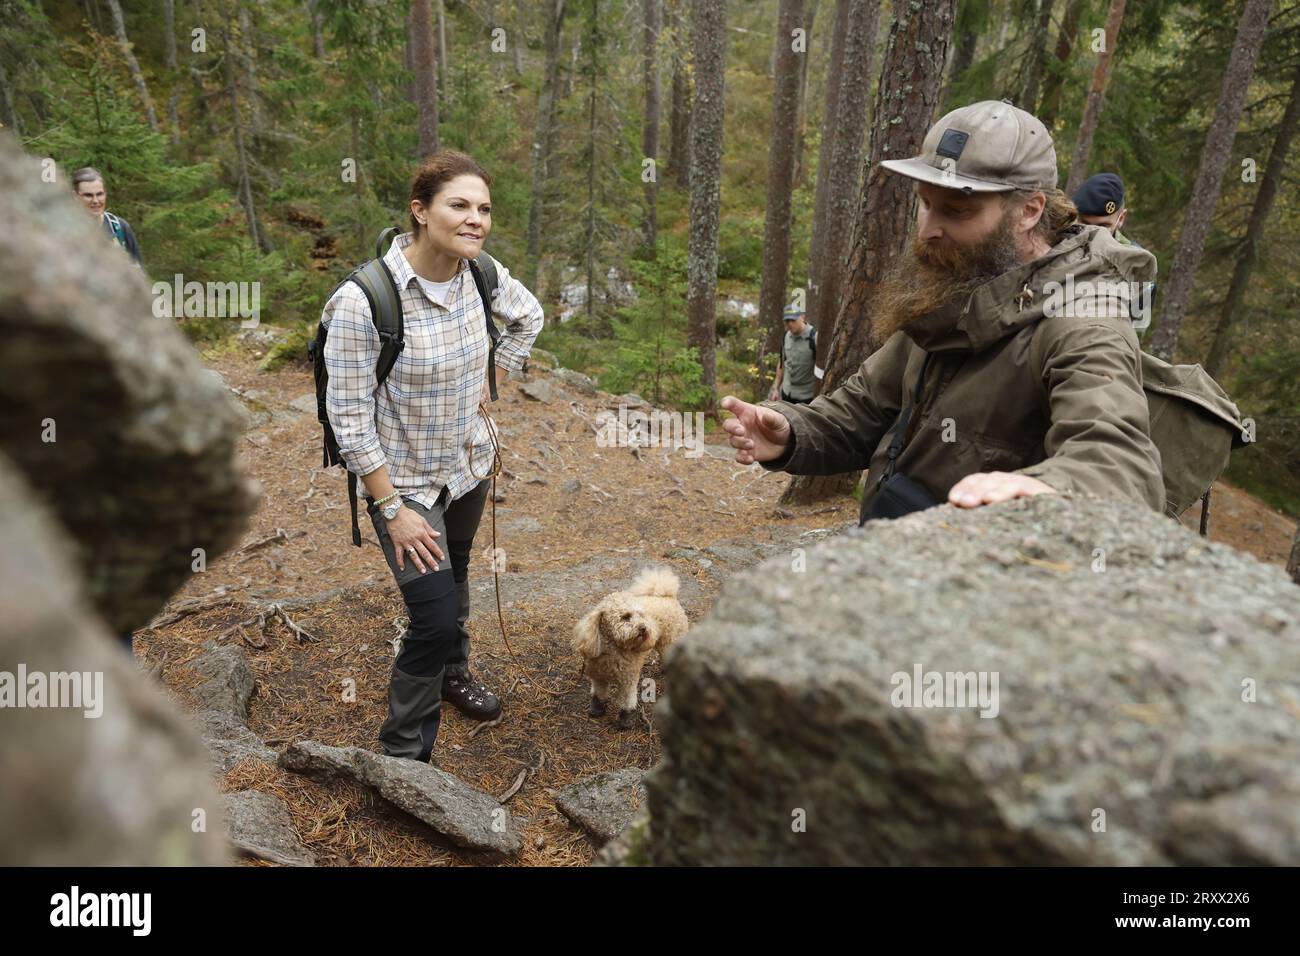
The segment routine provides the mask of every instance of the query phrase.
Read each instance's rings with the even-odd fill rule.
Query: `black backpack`
[[[376,368],[377,387],[385,381],[405,345],[400,291],[391,272],[382,259],[390,243],[400,232],[390,227],[381,233],[376,243],[376,257],[360,265],[336,286],[331,295],[346,282],[355,282],[364,294],[381,341],[381,348]],[[318,420],[323,430],[323,467],[337,465],[346,468],[326,409],[326,397],[328,377],[324,356],[327,328],[323,322],[318,324],[314,339],[308,342],[307,355],[312,364],[316,388]],[[492,319],[491,299],[498,285],[496,262],[487,254],[482,252],[477,259],[469,260],[469,267],[484,308],[490,344],[487,370],[491,401],[498,399],[495,371],[495,352],[500,333]],[[363,544],[358,522],[357,475],[348,470],[348,489],[354,545],[359,547]]]

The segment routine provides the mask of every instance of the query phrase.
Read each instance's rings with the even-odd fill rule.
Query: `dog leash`
[[[488,474],[481,476],[475,474],[473,466],[473,443],[470,444],[468,466],[471,476],[479,481],[491,478],[492,483],[490,495],[492,518],[492,561],[494,576],[494,588],[501,635],[509,656],[519,670],[526,675],[527,669],[515,653],[508,639],[501,602],[499,550],[497,546],[496,529],[496,479],[502,470],[500,451],[495,427],[484,403],[481,399],[479,406],[479,410],[487,424],[493,451],[492,465]],[[542,691],[554,697],[563,697],[563,692],[551,689],[534,677],[527,677]]]

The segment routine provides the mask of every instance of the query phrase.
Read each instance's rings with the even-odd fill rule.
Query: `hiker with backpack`
[[[805,312],[794,304],[786,306],[783,315],[785,330],[780,357],[769,399],[774,401],[778,399],[795,404],[806,404],[811,401],[815,394],[816,359],[816,328],[805,321]]]
[[[108,236],[120,246],[138,266],[142,266],[141,254],[135,234],[126,220],[106,210],[106,189],[102,174],[94,167],[83,167],[72,174],[73,187],[78,197],[94,217],[98,219]]]
[[[497,375],[521,368],[544,321],[541,306],[529,290],[481,249],[491,229],[490,177],[470,155],[443,149],[426,159],[415,174],[410,191],[410,230],[388,244],[385,232],[377,256],[343,281],[327,301],[311,352],[316,372],[319,416],[325,428],[325,462],[342,464],[348,469],[354,544],[362,543],[356,520],[355,482],[364,484],[367,511],[408,610],[409,626],[391,673],[387,717],[378,735],[385,754],[427,761],[433,751],[444,699],[474,719],[493,720],[502,712],[501,700],[470,672],[468,566],[474,538],[495,471],[496,429],[486,405],[497,397]],[[506,323],[499,331],[492,315]]]
[[[721,405],[737,416],[723,423],[738,462],[796,474],[838,474],[870,467],[859,520],[894,518],[944,502],[969,508],[1042,493],[1075,492],[1130,499],[1176,516],[1203,494],[1225,466],[1237,409],[1198,367],[1172,366],[1140,353],[1126,292],[1155,275],[1151,253],[1117,241],[1107,228],[1078,224],[1074,205],[1057,187],[1057,163],[1049,132],[1037,118],[1005,102],[986,101],[945,114],[927,133],[920,156],[883,162],[884,169],[917,180],[918,218],[914,242],[875,290],[872,327],[880,347],[838,388],[804,405],[778,401],[754,405],[726,395]],[[1167,427],[1160,447],[1152,439],[1157,410]],[[1193,447],[1191,432],[1209,435],[1212,447]],[[1155,393],[1146,388],[1147,378],[1160,381]]]

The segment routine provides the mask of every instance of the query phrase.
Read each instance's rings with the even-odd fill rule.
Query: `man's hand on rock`
[[[774,460],[784,452],[791,436],[790,426],[785,416],[773,409],[744,402],[729,394],[722,399],[721,407],[733,413],[736,417],[723,422],[722,427],[728,433],[731,446],[737,449],[736,462],[743,464]]]
[[[1056,493],[1056,489],[1033,477],[1016,473],[993,472],[969,474],[951,488],[948,497],[949,503],[959,507],[970,508],[1007,501],[1019,497]]]

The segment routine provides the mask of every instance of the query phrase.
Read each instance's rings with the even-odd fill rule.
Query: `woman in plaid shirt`
[[[385,754],[428,761],[436,738],[444,699],[475,719],[494,720],[501,712],[501,700],[469,672],[468,567],[473,541],[489,490],[495,428],[487,413],[488,319],[466,260],[478,257],[491,227],[490,177],[469,155],[444,149],[423,162],[411,185],[410,232],[399,236],[383,258],[401,295],[405,346],[386,381],[377,385],[375,370],[381,344],[365,296],[354,282],[343,283],[326,304],[321,320],[329,327],[323,356],[328,370],[327,411],[343,458],[365,485],[368,511],[409,613],[410,626],[391,673],[388,716],[379,733]],[[492,300],[492,315],[505,324],[494,355],[499,381],[522,365],[544,323],[538,300],[498,262],[498,286]]]

